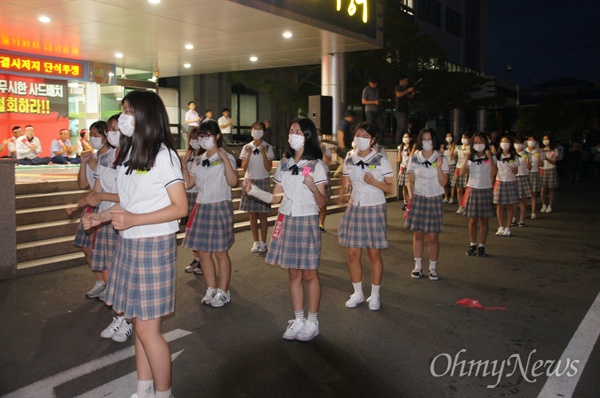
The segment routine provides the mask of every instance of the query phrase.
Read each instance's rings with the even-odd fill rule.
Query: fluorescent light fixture
[[[287,39],[291,38],[293,36],[292,32],[288,31],[286,31],[283,33],[283,37]]]
[[[42,15],[38,18],[39,22],[45,23],[49,23],[51,20],[48,16]]]
[[[191,64],[190,63],[186,63],[182,66],[184,66],[184,68],[190,68],[191,66]]]
[[[186,44],[185,47],[185,49],[190,50],[191,50],[195,47],[191,44]]]
[[[255,62],[259,59],[255,56],[252,56],[248,59],[252,62]]]
[[[78,88],[79,86],[80,85],[76,82],[69,82],[68,85],[69,88]]]
[[[115,52],[115,57],[118,58],[123,58],[124,55],[122,53],[118,52],[116,54]]]
[[[152,4],[156,4],[160,3],[160,0],[148,0],[148,2]]]

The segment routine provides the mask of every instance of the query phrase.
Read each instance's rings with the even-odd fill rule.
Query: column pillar
[[[0,220],[0,253],[3,253],[0,257],[0,280],[14,278],[17,272],[16,239],[16,232],[15,167],[16,159],[0,159],[0,203],[2,203]]]

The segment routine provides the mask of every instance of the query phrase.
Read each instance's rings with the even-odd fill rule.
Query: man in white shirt
[[[17,158],[16,149],[16,144],[17,140],[23,135],[23,131],[21,126],[14,126],[12,129],[13,137],[5,140],[0,146],[0,153],[6,146],[8,153],[7,158]]]
[[[224,143],[229,144],[233,142],[232,135],[232,127],[234,127],[233,121],[230,117],[230,109],[226,108],[223,108],[222,112],[222,116],[218,120],[219,129],[220,128]]]
[[[202,119],[195,110],[196,106],[194,101],[189,101],[188,104],[188,110],[185,115],[185,120],[188,125],[190,131],[193,127],[198,127],[200,122]]]
[[[80,164],[80,158],[72,158],[71,156],[75,150],[75,148],[71,143],[69,139],[70,134],[68,129],[61,129],[59,133],[59,138],[52,141],[51,146],[52,162],[55,164]]]
[[[42,152],[42,148],[40,140],[34,136],[35,131],[33,125],[27,125],[25,128],[25,135],[17,139],[16,147],[17,157],[17,163],[21,165],[44,165],[50,163],[51,158],[47,157],[41,158],[38,155]]]

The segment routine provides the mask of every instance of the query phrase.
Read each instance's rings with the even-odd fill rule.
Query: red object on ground
[[[468,298],[464,298],[457,301],[456,304],[462,306],[470,308],[474,308],[486,310],[498,310],[502,311],[508,309],[505,307],[483,307],[483,305],[477,300],[472,299]]]

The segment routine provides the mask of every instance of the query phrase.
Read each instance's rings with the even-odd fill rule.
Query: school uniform
[[[316,185],[321,185],[327,183],[326,166],[321,160],[306,160],[302,159],[296,164],[293,158],[283,158],[279,164],[273,177],[274,182],[283,186],[283,198],[279,207],[278,216],[273,232],[268,253],[266,257],[266,262],[272,264],[279,264],[282,268],[308,270],[318,269],[321,250],[321,233],[318,227],[318,217],[319,209],[315,200],[314,194],[303,181],[306,174],[310,174]]]
[[[456,172],[457,166],[457,157],[451,158],[450,155],[451,150],[449,145],[444,149],[443,154],[448,162],[448,174],[451,178],[448,178],[448,184],[446,185],[451,185],[451,182],[452,178]],[[457,148],[458,147],[455,147],[455,152]]]
[[[501,154],[497,161],[498,170],[494,189],[493,204],[513,204],[518,202],[516,175],[512,170],[516,167],[518,167],[517,158],[510,156],[506,157]]]
[[[365,173],[371,173],[377,181],[383,182],[385,177],[393,177],[393,172],[388,160],[372,148],[367,157],[361,158],[356,150],[349,152],[346,157],[343,168],[343,176],[349,178],[352,184],[351,203],[347,206],[338,230],[338,240],[341,246],[353,248],[363,248],[367,247],[377,249],[389,247],[387,235],[387,211],[385,193],[380,189],[364,182]]]
[[[271,192],[270,181],[270,170],[266,170],[264,166],[263,155],[259,148],[255,146],[252,141],[243,147],[239,157],[243,161],[250,157],[247,169],[245,173],[245,179],[251,179],[253,184],[264,191]],[[240,210],[256,213],[270,213],[271,205],[265,203],[254,197],[250,197],[242,192]],[[271,145],[263,141],[260,145],[264,147],[266,152],[266,156],[268,160],[274,160],[274,153]],[[248,147],[252,151],[248,155]]]
[[[114,262],[109,276],[106,297],[106,305],[112,305],[115,312],[122,313],[126,319],[137,318],[144,320],[159,318],[174,311],[175,288],[176,235],[179,229],[178,222],[173,220],[162,223],[135,226],[119,232],[119,240],[114,257]],[[116,183],[121,207],[126,211],[136,214],[148,213],[162,209],[171,204],[167,190],[174,184],[183,183],[180,161],[177,154],[162,145],[156,157],[154,166],[149,170],[133,170],[129,168],[129,154],[123,165],[118,166],[116,171],[117,177]]]
[[[495,156],[492,155],[492,159],[486,159],[485,155],[480,158],[475,155],[473,159],[466,162],[469,172],[469,178],[467,183],[468,195],[465,207],[465,216],[471,218],[487,218],[494,217],[495,213],[493,203],[493,197],[490,161],[497,163]]]
[[[212,252],[223,252],[229,250],[234,242],[233,223],[233,211],[231,187],[227,183],[224,164],[216,151],[209,159],[206,152],[195,160],[193,167],[189,171],[194,177],[198,192],[195,206],[189,218],[186,230],[186,235],[183,242],[183,246],[195,251]],[[234,170],[236,169],[236,161],[232,155],[227,154],[227,158]]]
[[[460,145],[456,148],[457,157],[457,161],[455,171],[452,178],[451,186],[455,187],[460,188],[466,187],[469,177],[470,170],[467,170],[467,173],[463,176],[460,175],[460,170],[464,165],[466,161],[466,155],[470,152],[471,148],[470,146]]]
[[[557,172],[555,164],[551,164],[548,159],[555,161],[557,160],[557,151],[553,149],[547,148],[541,149],[541,158],[543,162],[542,170],[540,178],[540,188],[557,188],[559,184]]]
[[[443,204],[442,200],[444,192],[444,187],[439,184],[438,169],[441,160],[444,156],[435,151],[432,154],[428,159],[424,157],[422,151],[419,151],[412,156],[408,165],[408,173],[414,175],[415,179],[413,191],[413,199],[405,223],[405,228],[415,231],[419,231],[425,233],[439,233],[441,230],[443,210]],[[448,174],[449,170],[447,157],[442,166],[442,173]]]
[[[331,180],[330,175],[329,168],[325,163],[327,173],[326,194],[326,199],[329,201],[332,195]],[[327,157],[327,158],[331,159],[332,155],[332,151],[330,147],[326,145],[322,144],[321,145],[321,149],[323,153],[323,158]]]
[[[406,180],[407,172],[406,168],[410,157],[410,145],[403,144],[398,147],[398,152],[402,157],[398,174],[398,186],[406,186]]]
[[[102,271],[107,270],[111,267],[118,240],[118,233],[109,222],[97,227],[96,235],[90,260],[90,267],[92,271]],[[110,147],[109,150],[99,158],[98,164],[94,176],[95,184],[101,184],[102,192],[108,193],[117,194],[116,175],[116,168],[113,164],[116,156],[116,150]],[[101,201],[98,206],[98,212],[102,212],[114,206],[116,202],[105,201]]]
[[[541,187],[540,182],[540,166],[542,162],[541,157],[541,153],[539,149],[530,150],[529,148],[525,151],[529,154],[532,167],[529,173],[529,179],[531,187],[532,192],[540,192]]]
[[[531,185],[529,177],[529,171],[527,168],[527,164],[526,162],[529,155],[525,150],[517,154],[519,162],[518,172],[516,177],[517,183],[517,195],[519,199],[523,198],[527,198],[531,197]]]
[[[84,229],[82,221],[80,221],[77,228],[73,244],[76,247],[93,249],[96,229],[95,227],[88,231]],[[96,181],[94,177],[94,172],[87,163],[85,171],[87,180],[91,190],[93,188]],[[82,212],[81,217],[92,212],[97,212],[97,207],[87,206]],[[95,153],[91,156],[100,162],[105,162],[104,158],[107,158],[107,153],[100,155]]]

